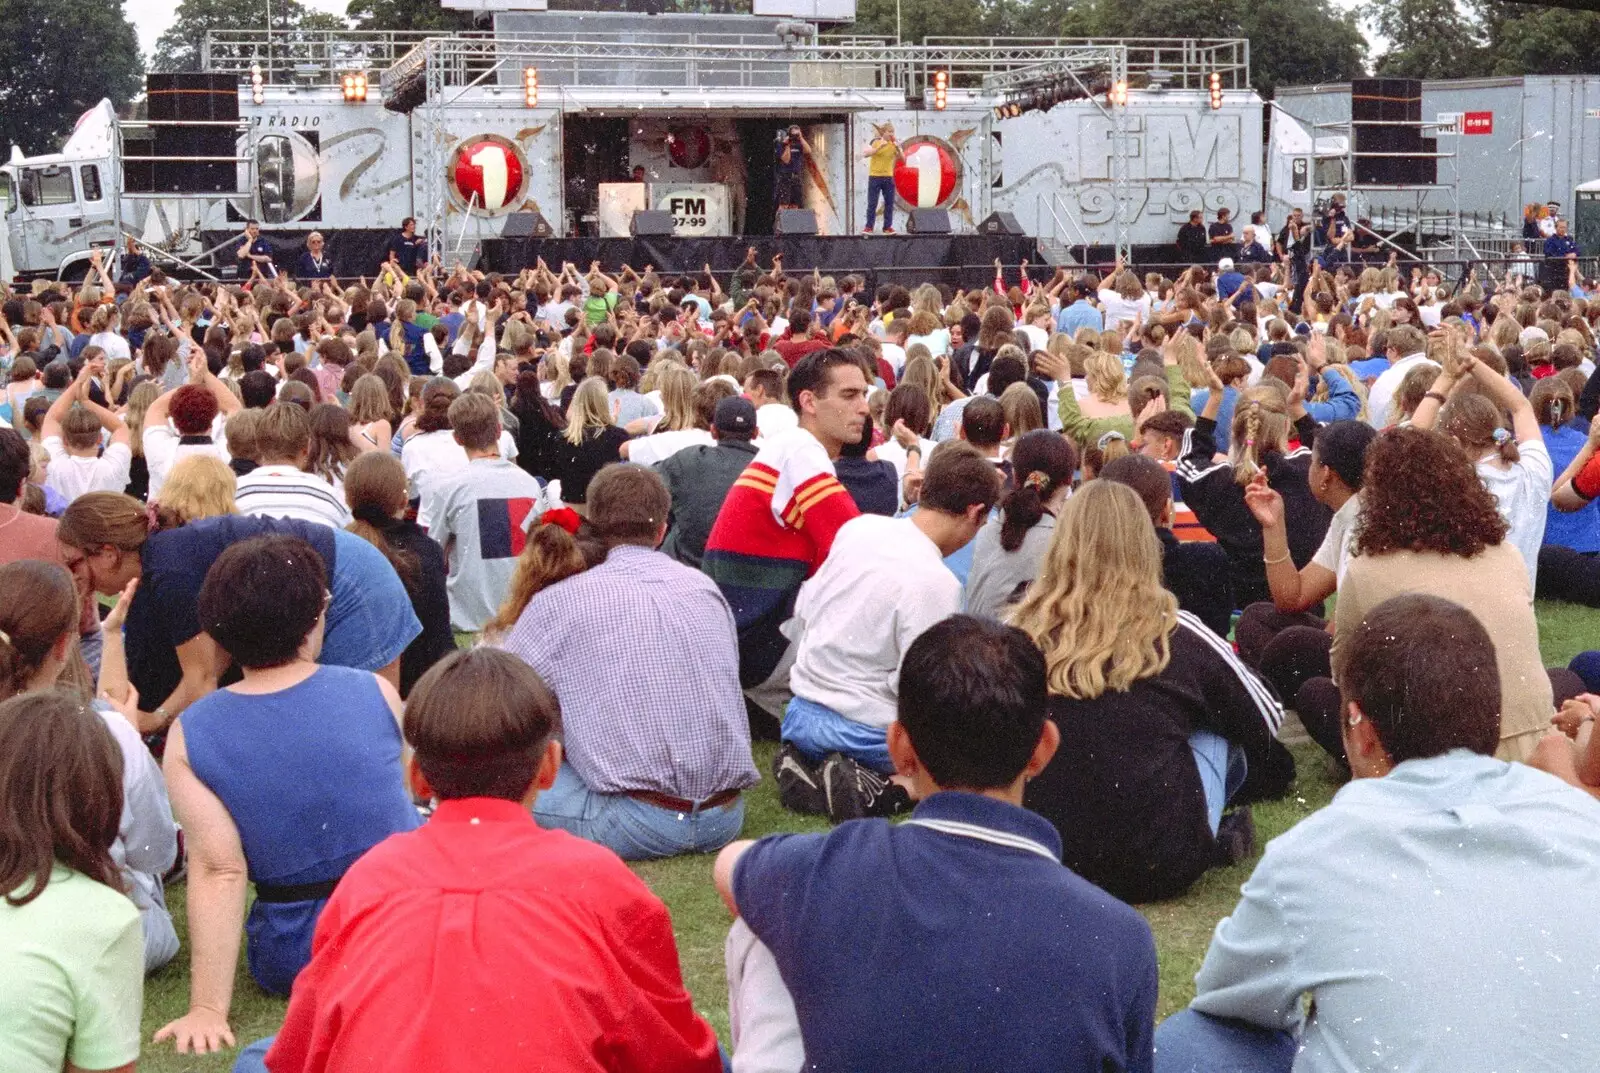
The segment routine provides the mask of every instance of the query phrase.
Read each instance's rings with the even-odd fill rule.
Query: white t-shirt
[[[350,523],[351,516],[347,506],[329,482],[314,474],[305,472],[292,465],[275,464],[260,466],[238,479],[235,501],[239,513],[246,516],[296,519],[342,529]]]
[[[1496,465],[1492,457],[1477,462],[1476,469],[1484,485],[1496,499],[1499,512],[1511,528],[1506,539],[1521,553],[1528,572],[1530,592],[1535,591],[1538,557],[1548,517],[1548,505],[1553,483],[1553,462],[1541,438],[1518,442],[1519,460],[1505,470]]]
[[[173,466],[181,458],[193,454],[203,454],[218,458],[225,463],[229,460],[223,438],[223,419],[220,413],[213,423],[210,443],[183,444],[171,423],[145,427],[142,434],[142,444],[149,474],[147,501],[158,502],[160,491]]]
[[[905,349],[898,345],[888,342],[880,343],[882,357],[892,367],[897,381],[903,372],[907,359]]]
[[[950,331],[945,328],[940,328],[926,335],[911,335],[907,337],[906,348],[919,343],[926,346],[932,356],[936,358],[950,352]]]
[[[897,476],[897,488],[903,481],[907,466],[909,452],[892,438],[875,448],[879,460],[888,461],[895,467]],[[919,441],[921,465],[925,466],[933,450],[938,444],[933,440],[919,437]],[[901,504],[902,509],[906,505],[902,497]]]
[[[1148,294],[1132,300],[1124,298],[1115,290],[1103,289],[1098,292],[1106,327],[1113,329],[1121,322],[1130,322],[1137,319],[1143,322],[1149,321],[1152,300]]]
[[[795,695],[834,710],[845,717],[871,727],[885,728],[895,720],[899,666],[906,650],[919,634],[961,608],[961,584],[945,565],[938,547],[910,519],[863,515],[840,527],[828,556],[816,574],[801,587],[794,612],[800,641],[790,683]]]
[[[1375,381],[1369,391],[1368,400],[1368,423],[1381,430],[1393,423],[1400,415],[1391,413],[1393,399],[1401,383],[1412,368],[1425,363],[1437,369],[1437,364],[1431,361],[1421,352],[1404,357],[1382,373]]]
[[[715,442],[710,432],[703,429],[666,431],[635,438],[628,442],[628,461],[642,465],[655,465],[683,449],[698,445],[711,445]]]
[[[1018,325],[1018,330],[1025,334],[1030,342],[1030,352],[1044,350],[1048,342],[1048,335],[1043,329],[1030,325]]]
[[[1311,560],[1336,576],[1336,584],[1342,582],[1351,554],[1351,543],[1360,507],[1360,495],[1353,495],[1332,517],[1323,541]]]
[[[792,407],[778,403],[767,403],[757,408],[756,413],[758,439],[773,437],[798,427],[798,417]]]
[[[89,339],[86,346],[97,346],[104,350],[107,360],[124,359],[130,359],[132,355],[128,340],[118,333],[107,331],[94,334]]]
[[[132,457],[128,443],[109,443],[99,457],[75,457],[68,454],[60,436],[43,438],[42,445],[51,458],[45,484],[69,502],[88,492],[105,491],[122,492],[128,484]]]
[[[428,524],[431,497],[436,484],[445,475],[465,469],[468,463],[466,452],[455,440],[451,430],[444,429],[412,436],[402,447],[401,458],[412,498],[420,499],[417,523],[425,529]],[[513,462],[517,456],[515,440],[503,429],[498,444],[502,458]]]

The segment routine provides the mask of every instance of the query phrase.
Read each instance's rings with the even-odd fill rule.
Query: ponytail
[[[1260,459],[1260,439],[1262,427],[1261,408],[1259,401],[1249,403],[1245,413],[1244,438],[1238,456],[1234,463],[1234,475],[1236,483],[1240,485],[1247,485],[1261,472]]]
[[[1514,434],[1502,427],[1496,429],[1494,433],[1494,444],[1502,460],[1508,464],[1512,464],[1520,461],[1520,452]]]
[[[1007,552],[1015,552],[1020,548],[1027,533],[1043,517],[1045,501],[1054,493],[1056,486],[1047,473],[1035,471],[1030,473],[1014,487],[1001,506],[1002,520],[1000,535],[1000,547]]]
[[[528,535],[524,549],[519,557],[507,596],[493,619],[483,627],[483,634],[490,637],[502,635],[512,628],[533,596],[547,587],[583,571],[605,557],[604,547],[586,537],[581,539],[561,524],[552,520],[538,523]]]

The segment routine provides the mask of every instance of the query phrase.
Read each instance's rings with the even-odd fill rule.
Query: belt
[[[331,880],[313,883],[285,885],[257,884],[255,889],[257,902],[276,904],[323,900],[331,896],[343,876]]]
[[[627,796],[665,810],[681,813],[691,813],[725,806],[733,803],[738,799],[742,791],[738,789],[728,789],[714,794],[697,802],[672,796],[649,790],[634,790],[624,791]]]

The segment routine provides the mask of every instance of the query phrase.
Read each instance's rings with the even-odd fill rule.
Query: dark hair
[[[1026,381],[1027,367],[1023,360],[1010,354],[997,355],[991,363],[988,375],[987,392],[997,399],[1012,384]]]
[[[590,483],[587,495],[589,520],[597,535],[608,544],[639,544],[654,547],[667,520],[670,508],[670,497],[660,476],[651,468],[633,463],[614,463],[603,467]]]
[[[1138,428],[1138,434],[1142,437],[1151,432],[1181,440],[1188,429],[1192,427],[1193,420],[1186,411],[1178,410],[1162,410],[1150,416]]]
[[[1019,777],[1038,745],[1046,717],[1047,699],[1046,668],[1042,654],[1023,630],[967,615],[953,615],[930,627],[914,640],[902,659],[897,714],[923,766],[939,787],[980,790],[1009,786]]]
[[[1393,763],[1436,756],[1462,747],[1483,755],[1494,755],[1500,738],[1502,693],[1494,643],[1476,615],[1447,599],[1420,593],[1408,593],[1388,599],[1368,613],[1353,633],[1341,671],[1341,709],[1354,702],[1371,723]]]
[[[415,596],[421,577],[420,559],[416,552],[389,539],[389,531],[402,524],[396,516],[407,505],[408,489],[404,468],[396,457],[387,450],[359,453],[346,467],[343,478],[344,495],[354,517],[347,530],[373,544],[389,560],[409,594]]]
[[[246,373],[238,380],[242,402],[245,408],[254,409],[263,409],[272,404],[276,395],[277,385],[273,377],[263,370],[258,369]]]
[[[1159,526],[1167,505],[1172,499],[1171,476],[1161,464],[1142,454],[1127,454],[1108,461],[1097,474],[1098,478],[1126,485],[1138,495],[1151,517],[1152,523]]]
[[[30,680],[39,670],[53,647],[77,622],[79,606],[74,579],[62,565],[41,560],[23,559],[0,566],[0,698],[10,697],[26,690]]]
[[[1051,430],[1037,429],[1018,438],[1011,454],[1014,487],[1002,503],[1002,522],[999,539],[1003,551],[1014,552],[1020,548],[1026,534],[1045,514],[1044,504],[1062,487],[1070,485],[1078,464],[1077,450],[1069,439]]]
[[[1503,426],[1501,410],[1484,395],[1473,392],[1458,394],[1447,402],[1438,415],[1438,429],[1453,438],[1465,450],[1477,456],[1493,448],[1506,463],[1515,463],[1521,458],[1514,435]]]
[[[979,396],[970,400],[961,412],[961,428],[964,439],[977,447],[992,447],[1001,443],[1005,433],[1005,416],[1003,407],[997,399]]]
[[[419,434],[450,429],[448,413],[451,405],[461,394],[460,388],[452,380],[442,377],[435,377],[427,381],[422,392],[422,407],[414,426]]]
[[[923,508],[953,515],[963,515],[972,505],[982,505],[987,511],[1000,498],[1001,478],[998,469],[972,445],[958,441],[942,443],[932,454],[928,462],[919,502]]]
[[[840,367],[854,367],[867,375],[860,359],[851,351],[836,346],[808,353],[800,359],[788,376],[787,385],[791,405],[797,414],[802,412],[800,396],[803,392],[811,392],[816,396],[824,395],[832,385],[831,371]]]
[[[173,392],[169,405],[169,415],[180,435],[202,435],[208,433],[211,425],[218,412],[218,402],[207,387],[194,384],[186,384]]]
[[[1353,492],[1361,492],[1367,451],[1379,432],[1362,420],[1340,420],[1324,426],[1318,430],[1312,449],[1315,460],[1327,468]]]
[[[1558,428],[1570,421],[1575,414],[1574,394],[1568,385],[1559,377],[1549,377],[1539,381],[1529,394],[1529,400],[1535,412],[1539,424],[1552,429]]]
[[[927,393],[918,384],[900,383],[889,393],[883,417],[884,424],[891,429],[896,421],[903,421],[907,429],[922,437],[926,437],[931,427],[931,404]]]
[[[404,737],[413,749],[418,767],[439,800],[486,796],[519,802],[532,784],[547,743],[560,726],[558,699],[536,672],[521,659],[489,646],[450,652],[417,681],[406,702],[403,719]]]
[[[1356,554],[1372,555],[1401,550],[1471,557],[1503,541],[1509,529],[1467,455],[1450,439],[1439,432],[1404,425],[1379,433],[1367,450],[1361,508],[1352,544]]]
[[[123,806],[123,757],[103,718],[70,694],[54,690],[26,693],[0,703],[0,889],[11,906],[23,906],[41,894],[50,881],[57,862],[122,893],[119,871],[110,851],[117,837]]]
[[[31,454],[26,440],[12,428],[0,428],[0,504],[14,504],[25,481],[31,470]]]
[[[197,607],[201,626],[241,667],[252,669],[277,667],[292,662],[326,606],[328,575],[322,558],[310,544],[297,537],[275,534],[242,540],[226,548],[209,569],[199,594]]]

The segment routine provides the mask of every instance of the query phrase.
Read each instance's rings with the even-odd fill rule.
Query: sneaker
[[[1235,809],[1222,817],[1216,837],[1216,843],[1219,860],[1224,865],[1236,864],[1252,856],[1255,850],[1255,828],[1250,808],[1246,806]]]
[[[828,814],[827,800],[818,768],[810,763],[797,747],[785,742],[774,756],[773,775],[780,803],[783,807],[798,813],[816,815]]]
[[[887,235],[895,235],[896,231],[891,227],[885,227],[882,232],[882,234]]]
[[[869,226],[862,229],[861,234],[866,235],[870,235],[874,233],[873,228]]]
[[[837,752],[828,755],[822,764],[821,777],[826,798],[826,812],[831,822],[837,824],[867,816],[870,806],[888,780]]]

